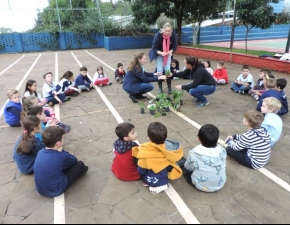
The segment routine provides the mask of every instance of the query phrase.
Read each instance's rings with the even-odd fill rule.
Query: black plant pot
[[[158,97],[157,96],[155,100],[156,100],[157,103],[160,99]]]
[[[145,114],[145,109],[144,108],[140,108],[140,112],[141,114]]]
[[[162,112],[162,116],[166,116],[168,114],[166,112]]]
[[[170,108],[169,107],[165,107],[165,112],[170,112]]]
[[[183,100],[180,100],[180,104],[182,107],[183,103]]]
[[[155,115],[155,110],[150,110],[150,114],[153,115]]]

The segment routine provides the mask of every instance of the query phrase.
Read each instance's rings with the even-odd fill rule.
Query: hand
[[[171,73],[166,77],[170,77],[169,78],[173,76],[173,74]]]
[[[236,80],[235,79],[234,83],[238,84],[238,81]]]
[[[177,88],[175,89],[182,90],[182,86],[180,85],[178,85],[174,87]]]
[[[228,141],[233,140],[233,136],[228,136],[225,142],[227,143]]]
[[[42,105],[45,105],[46,104],[46,100],[43,99],[41,102]]]
[[[163,57],[169,54],[165,52],[162,52],[161,54]]]
[[[60,105],[63,104],[63,103],[59,98],[58,101]]]
[[[58,123],[60,123],[56,120],[54,120],[50,122],[49,125],[50,126],[58,126]]]
[[[90,85],[91,88],[95,86],[94,85],[92,82]]]
[[[159,75],[158,80],[166,80],[168,78],[164,75],[160,76]]]
[[[170,56],[174,55],[173,54],[172,51],[169,51],[168,54]]]
[[[153,74],[156,76],[158,76],[162,75],[162,72],[158,72]]]

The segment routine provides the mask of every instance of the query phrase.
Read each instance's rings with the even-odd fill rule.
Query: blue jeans
[[[53,96],[49,96],[47,97],[46,98],[47,103],[48,102],[52,102],[54,104],[58,104],[59,103]],[[62,101],[63,103],[66,96],[65,94],[60,94],[56,96]]]
[[[148,83],[142,83],[140,87],[140,92],[138,93],[127,91],[125,91],[129,94],[144,94],[153,90],[154,86],[152,84]]]
[[[232,84],[232,88],[235,92],[244,91],[248,91],[252,88],[249,86],[248,87],[243,85],[237,84],[233,82]]]
[[[216,90],[216,85],[199,85],[198,87],[190,89],[189,92],[190,96],[191,95],[200,101],[202,102],[200,103],[206,103],[207,101],[207,99],[203,96],[205,95],[209,95],[213,94]]]
[[[171,62],[171,56],[168,56],[167,64],[164,67],[164,63],[163,56],[158,55],[156,59],[156,64],[157,72],[163,72],[163,67],[165,72],[166,71],[169,70],[170,72]]]

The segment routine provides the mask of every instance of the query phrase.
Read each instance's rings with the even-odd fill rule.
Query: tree
[[[236,9],[238,19],[240,24],[243,24],[246,28],[246,53],[247,51],[248,46],[247,44],[249,31],[254,27],[263,29],[267,29],[271,27],[271,26],[275,21],[277,17],[276,13],[274,13],[274,11],[273,7],[268,4],[270,0],[237,0]],[[277,3],[280,1],[278,0],[272,0],[272,3]]]
[[[0,34],[14,33],[12,32],[14,31],[10,28],[0,27]]]

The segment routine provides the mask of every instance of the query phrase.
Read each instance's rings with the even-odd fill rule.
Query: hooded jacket
[[[183,150],[179,142],[172,141],[166,140],[164,144],[157,145],[157,144],[150,142],[145,143],[139,146],[133,148],[133,156],[138,159],[138,171],[142,178],[145,183],[152,187],[156,187],[164,185],[169,183],[169,180],[173,180],[177,179],[182,176],[182,171],[176,162],[180,160],[183,156]]]

